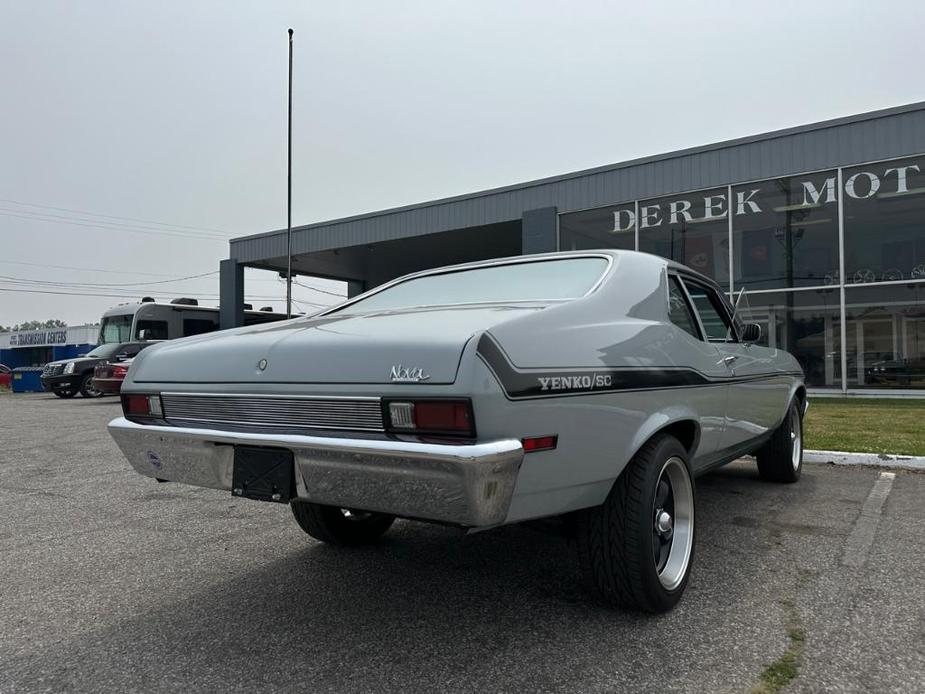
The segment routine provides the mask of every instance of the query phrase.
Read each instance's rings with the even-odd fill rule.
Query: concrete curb
[[[843,465],[857,465],[925,471],[925,457],[850,452],[815,450],[805,450],[804,455],[804,462]]]

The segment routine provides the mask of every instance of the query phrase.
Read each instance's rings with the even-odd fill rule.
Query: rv
[[[190,336],[219,330],[219,308],[199,306],[197,299],[177,298],[165,304],[146,297],[136,304],[124,304],[106,311],[102,317],[98,343],[103,344],[135,341],[164,340]],[[245,305],[245,325],[284,320],[285,314],[275,313],[268,307],[252,311],[249,305]]]

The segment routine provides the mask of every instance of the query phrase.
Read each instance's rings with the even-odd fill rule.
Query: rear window
[[[513,263],[444,273],[407,280],[345,307],[345,312],[390,310],[422,306],[439,306],[475,303],[537,302],[564,300],[581,297],[594,287],[607,267],[607,259],[599,257],[583,257],[544,261]]]

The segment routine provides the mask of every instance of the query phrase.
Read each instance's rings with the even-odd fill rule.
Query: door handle
[[[721,361],[728,366],[730,366],[738,359],[738,355],[729,355],[724,357],[723,357]]]

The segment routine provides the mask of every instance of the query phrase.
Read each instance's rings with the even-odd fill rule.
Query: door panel
[[[677,277],[672,275],[669,279],[669,320],[684,333],[685,346],[683,351],[686,364],[718,383],[706,387],[686,391],[688,402],[699,415],[700,437],[696,459],[691,462],[695,472],[708,461],[704,459],[719,451],[724,444],[729,385],[722,382],[730,372],[723,362],[716,346],[703,338],[701,325],[690,303],[690,298]]]
[[[731,342],[716,345],[720,353],[729,363],[730,370],[735,379],[730,388],[729,404],[724,441],[724,448],[743,444],[766,433],[778,424],[786,406],[786,400],[789,394],[791,377],[783,375],[775,376],[776,370],[773,357],[773,350],[753,344]]]
[[[722,364],[730,381],[727,400],[727,411],[721,450],[740,446],[763,435],[776,423],[782,410],[781,397],[785,398],[788,382],[785,377],[761,378],[774,372],[770,349],[738,342],[732,323],[731,311],[719,293],[712,287],[685,278],[684,282],[703,325],[704,331],[711,344],[716,347]],[[785,389],[782,397],[781,388]]]

